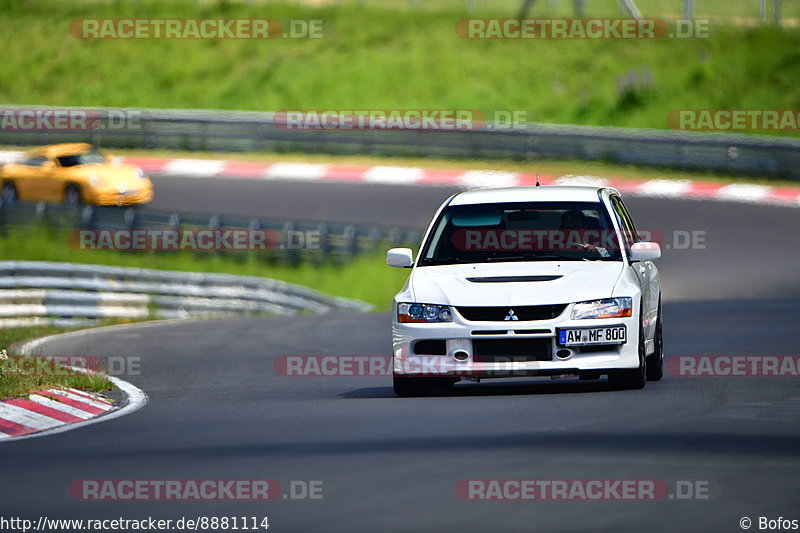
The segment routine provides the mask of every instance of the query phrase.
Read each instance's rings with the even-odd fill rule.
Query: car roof
[[[62,143],[37,148],[28,152],[28,156],[44,156],[52,158],[68,155],[79,154],[86,153],[95,147],[88,143]]]
[[[609,187],[583,185],[556,185],[552,186],[530,186],[476,189],[456,194],[451,201],[449,205],[463,205],[495,203],[566,201],[591,202],[600,202],[600,197],[599,193],[603,190],[618,192],[614,189]]]

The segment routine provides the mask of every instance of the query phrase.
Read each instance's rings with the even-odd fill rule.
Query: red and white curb
[[[119,159],[138,166],[148,173],[163,176],[194,178],[230,178],[314,182],[331,182],[423,186],[440,186],[467,189],[487,187],[523,186],[535,185],[537,174],[486,170],[443,170],[412,167],[350,165],[280,162],[272,163],[220,160],[138,157],[124,157]],[[541,174],[540,179],[541,185],[556,184],[584,184],[610,186],[630,195],[667,198],[727,201],[800,207],[800,186],[772,186],[737,182],[733,183],[662,179],[640,180],[569,175],[559,176]],[[18,159],[23,152],[0,151],[0,162]]]
[[[41,391],[34,391],[26,398],[18,398],[0,401],[0,443],[9,442],[55,434],[106,421],[130,414],[144,406],[148,399],[146,393],[134,385],[117,377],[106,375],[107,379],[122,392],[125,398],[121,404],[115,405],[108,400],[97,395],[68,388],[57,388]],[[113,328],[147,327],[153,323],[141,323],[107,326],[50,335],[28,341],[16,346],[15,351],[18,355],[33,356],[43,346],[57,339],[80,337]],[[81,368],[69,367],[76,371],[86,371]]]
[[[26,398],[16,398],[0,401],[0,441],[13,437],[18,437],[56,428],[69,424],[83,422],[106,413],[115,407],[112,402],[97,395],[69,388],[55,388],[33,392]]]
[[[117,406],[96,395],[72,389],[55,388],[43,391],[34,391],[28,397],[0,401],[0,443],[8,442],[60,433],[100,422],[105,422],[132,413],[147,404],[147,396],[142,390],[123,380],[112,376],[105,377],[124,393],[126,399],[122,405]],[[82,333],[82,331],[75,331],[63,335]]]
[[[147,157],[125,157],[125,161],[140,167],[146,172],[166,176],[177,176],[199,178],[240,178],[313,182],[337,182],[421,186],[441,186],[469,189],[485,187],[530,186],[536,184],[537,174],[484,170],[443,170],[408,167],[296,163],[287,162],[263,163],[217,160],[151,158]],[[800,186],[779,187],[738,182],[734,183],[660,179],[642,180],[566,175],[562,176],[539,175],[541,184],[585,184],[615,187],[623,193],[639,196],[744,202],[748,203],[786,205],[800,207]]]

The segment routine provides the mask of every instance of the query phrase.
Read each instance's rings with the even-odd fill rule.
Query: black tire
[[[639,343],[638,347],[639,363],[639,367],[634,369],[618,371],[609,374],[608,378],[611,386],[617,389],[624,389],[628,390],[641,389],[645,387],[647,380],[647,357],[645,357],[644,340],[643,329],[640,324],[639,333]]]
[[[454,380],[449,378],[427,377],[410,377],[393,375],[393,386],[395,394],[401,397],[409,397],[428,396],[432,395],[435,389],[445,389],[449,388],[454,384]]]
[[[18,192],[16,187],[14,183],[10,181],[7,181],[2,184],[2,188],[0,190],[0,200],[4,203],[12,203],[18,200]]]
[[[81,206],[84,202],[80,189],[75,185],[73,184],[66,187],[64,193],[64,204],[68,206],[77,207]]]
[[[655,329],[654,340],[654,352],[647,357],[647,364],[646,368],[648,381],[658,381],[662,379],[663,375],[663,353],[662,315],[661,305],[659,301],[658,316]]]

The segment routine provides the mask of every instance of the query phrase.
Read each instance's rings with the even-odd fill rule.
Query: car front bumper
[[[488,322],[466,321],[455,312],[452,323],[405,323],[393,322],[393,373],[399,376],[446,376],[478,378],[571,374],[598,374],[639,367],[639,334],[638,309],[634,309],[633,317],[624,318],[573,320],[569,319],[572,306],[568,306],[561,316],[551,320]],[[587,349],[559,346],[556,332],[561,328],[604,327],[602,326],[626,325],[627,337],[625,344],[599,346]],[[509,346],[514,347],[513,353],[503,354],[502,349]],[[530,354],[524,352],[529,344],[531,348]],[[492,356],[484,355],[488,350]]]
[[[152,186],[133,191],[120,192],[116,191],[103,191],[91,190],[87,196],[87,202],[96,205],[116,205],[118,206],[147,203],[151,201],[153,197],[153,191]]]

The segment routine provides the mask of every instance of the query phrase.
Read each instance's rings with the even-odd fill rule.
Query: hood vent
[[[500,283],[523,282],[539,282],[556,280],[564,276],[561,275],[530,275],[526,276],[509,276],[487,277],[468,277],[467,280],[474,283]]]

